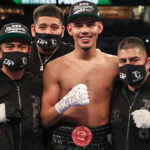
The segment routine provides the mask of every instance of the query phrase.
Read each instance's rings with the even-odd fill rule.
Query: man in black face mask
[[[150,84],[149,67],[150,61],[147,56],[144,44],[141,39],[134,37],[129,37],[120,42],[118,47],[119,69],[119,78],[123,83],[115,89],[112,95],[111,108],[111,116],[112,136],[113,146],[112,150],[149,150],[150,146],[150,91],[149,93],[150,88]]]
[[[28,65],[31,37],[27,28],[27,27],[19,23],[11,23],[3,26],[0,32],[0,46],[2,54],[2,69],[0,72],[0,142],[0,150],[44,150],[43,137],[43,129],[40,123],[40,101],[41,97],[42,85],[29,73],[24,73],[24,68]]]
[[[46,65],[48,62],[56,58],[64,55],[73,50],[73,46],[70,44],[62,42],[62,37],[63,39],[65,27],[63,25],[63,20],[64,16],[62,10],[58,7],[54,5],[48,5],[50,4],[46,5],[43,5],[39,6],[34,10],[33,15],[34,24],[31,25],[31,29],[32,35],[33,36],[35,40],[32,44],[31,51],[31,57],[30,64],[27,69],[27,71],[34,73],[36,75],[42,75]]]

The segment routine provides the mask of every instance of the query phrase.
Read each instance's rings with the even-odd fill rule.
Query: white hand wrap
[[[0,124],[2,122],[6,122],[7,121],[6,114],[5,104],[3,103],[1,104],[0,105]]]
[[[80,84],[76,85],[76,86],[72,88],[72,90],[57,103],[56,104],[55,106],[56,110],[59,114],[63,114],[69,107],[74,106],[85,105],[89,104],[89,100],[88,95],[87,86],[84,84]]]
[[[150,128],[150,112],[148,110],[144,109],[139,109],[141,110],[136,110],[133,112],[132,113],[134,122],[135,122],[137,128]]]

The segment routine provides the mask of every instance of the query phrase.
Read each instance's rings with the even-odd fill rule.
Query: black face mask
[[[4,65],[8,68],[13,71],[19,71],[24,68],[28,65],[29,54],[27,53],[25,53],[16,51],[14,52],[3,52],[2,55],[2,61]]]
[[[35,38],[36,42],[44,51],[48,52],[52,51],[57,48],[57,47],[61,40],[61,34],[59,35],[52,34],[48,34],[36,33]]]
[[[138,85],[145,79],[146,75],[145,64],[143,65],[135,65],[127,64],[127,65],[120,67],[119,68],[119,74],[120,80],[121,80],[126,84],[131,86],[135,86]]]

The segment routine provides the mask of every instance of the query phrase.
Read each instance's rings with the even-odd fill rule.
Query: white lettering
[[[48,42],[42,39],[38,39],[37,43],[39,44],[43,44],[41,45],[46,44],[48,43]]]
[[[126,74],[122,73],[120,73],[120,77],[121,79],[125,79],[126,78]]]
[[[150,105],[150,100],[148,99],[143,99],[144,107],[141,108],[148,109],[149,111]]]
[[[22,59],[23,64],[26,65],[27,63],[27,59],[28,58],[24,57]]]
[[[9,65],[7,66],[11,66],[12,65],[13,67],[14,63],[14,62],[8,59],[5,59],[3,63],[4,64]]]
[[[140,72],[136,71],[132,72],[132,73],[137,79],[141,78],[141,76]]]
[[[5,32],[8,33],[15,33],[13,32],[17,33],[15,32],[19,33],[17,32],[22,33],[26,33],[26,30],[19,25],[13,25],[10,27],[6,27]]]
[[[57,44],[57,40],[53,39],[50,41],[52,41],[52,45],[56,45]]]

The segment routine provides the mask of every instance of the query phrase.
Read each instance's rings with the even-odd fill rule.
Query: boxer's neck
[[[92,49],[88,50],[89,49],[85,50],[79,50],[81,49],[76,50],[75,48],[74,52],[74,56],[79,59],[86,60],[90,60],[96,57],[99,52],[102,52],[100,50],[95,48],[96,49]]]

